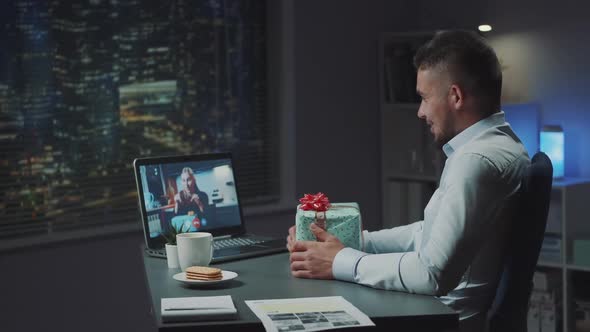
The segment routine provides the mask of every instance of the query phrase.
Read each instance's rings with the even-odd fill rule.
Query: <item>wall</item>
[[[296,144],[296,190],[299,196],[305,193],[325,192],[334,202],[359,202],[365,228],[373,230],[381,227],[380,158],[380,123],[377,66],[377,54],[379,35],[385,31],[414,30],[412,16],[417,11],[411,1],[382,1],[296,0],[295,5],[295,19]]]
[[[149,314],[150,307],[139,246],[143,237],[137,232],[110,238],[96,238],[51,246],[37,247],[0,256],[0,293],[2,297],[0,304],[0,323],[3,331],[156,331],[155,322]]]
[[[511,82],[507,80],[507,88],[516,91],[541,105],[541,124],[560,124],[565,131],[565,176],[590,177],[590,150],[585,143],[590,141],[590,111],[588,107],[590,100],[589,88],[590,84],[590,45],[587,33],[590,27],[586,14],[590,11],[590,3],[586,1],[568,1],[550,2],[540,7],[537,2],[527,0],[514,7],[508,15],[497,10],[489,12],[491,22],[497,22],[496,32],[490,35],[490,40],[501,58],[506,58],[505,63],[509,70],[520,70],[529,83],[523,87],[511,86]],[[512,56],[514,44],[519,45],[518,49],[528,56]],[[529,11],[535,5],[534,12]]]
[[[590,177],[590,151],[583,143],[590,141],[590,119],[588,107],[590,100],[588,89],[590,85],[590,46],[587,34],[590,24],[587,19],[587,14],[590,10],[590,1],[567,1],[541,2],[532,0],[516,1],[503,0],[495,1],[473,1],[461,0],[454,1],[452,5],[430,1],[421,1],[420,6],[419,25],[424,29],[432,29],[456,27],[472,28],[483,22],[491,24],[494,29],[485,35],[496,51],[504,68],[504,80],[503,99],[504,103],[527,102],[537,102],[541,108],[541,124],[559,124],[564,128],[566,139],[565,152],[566,176],[583,177]]]

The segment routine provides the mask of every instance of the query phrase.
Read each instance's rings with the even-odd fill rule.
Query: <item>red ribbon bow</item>
[[[309,194],[305,194],[304,197],[299,199],[299,201],[301,204],[300,208],[306,211],[313,210],[317,212],[323,212],[327,210],[331,205],[328,198],[324,193],[319,192],[315,195]]]

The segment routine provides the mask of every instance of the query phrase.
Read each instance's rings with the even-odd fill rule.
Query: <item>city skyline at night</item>
[[[163,1],[117,0],[53,0],[49,1],[17,0],[1,4],[0,97],[0,137],[2,192],[0,196],[0,235],[15,236],[48,232],[94,224],[137,222],[137,203],[131,163],[134,158],[146,156],[232,151],[237,155],[236,168],[243,164],[243,188],[255,187],[258,194],[271,194],[272,181],[254,183],[256,177],[247,175],[270,172],[270,136],[266,129],[269,118],[267,107],[265,2],[256,0]],[[242,192],[246,198],[252,198],[254,192]]]

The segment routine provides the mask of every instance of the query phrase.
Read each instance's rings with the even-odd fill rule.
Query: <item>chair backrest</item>
[[[516,217],[512,222],[502,273],[494,301],[488,315],[490,332],[503,331],[523,332],[527,330],[527,315],[529,299],[533,288],[532,280],[539,255],[546,227],[552,184],[553,167],[549,158],[543,152],[539,152],[534,155],[523,179],[519,195],[520,203]]]

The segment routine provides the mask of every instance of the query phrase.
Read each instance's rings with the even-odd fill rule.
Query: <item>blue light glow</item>
[[[551,160],[553,165],[553,178],[560,178],[564,177],[564,135],[563,131],[548,131],[542,130],[540,133],[540,150],[546,153]]]
[[[538,104],[532,103],[528,103],[524,104],[506,104],[502,106],[502,109],[505,113],[505,118],[524,145],[530,157],[532,157],[535,153],[539,151],[540,107]]]

